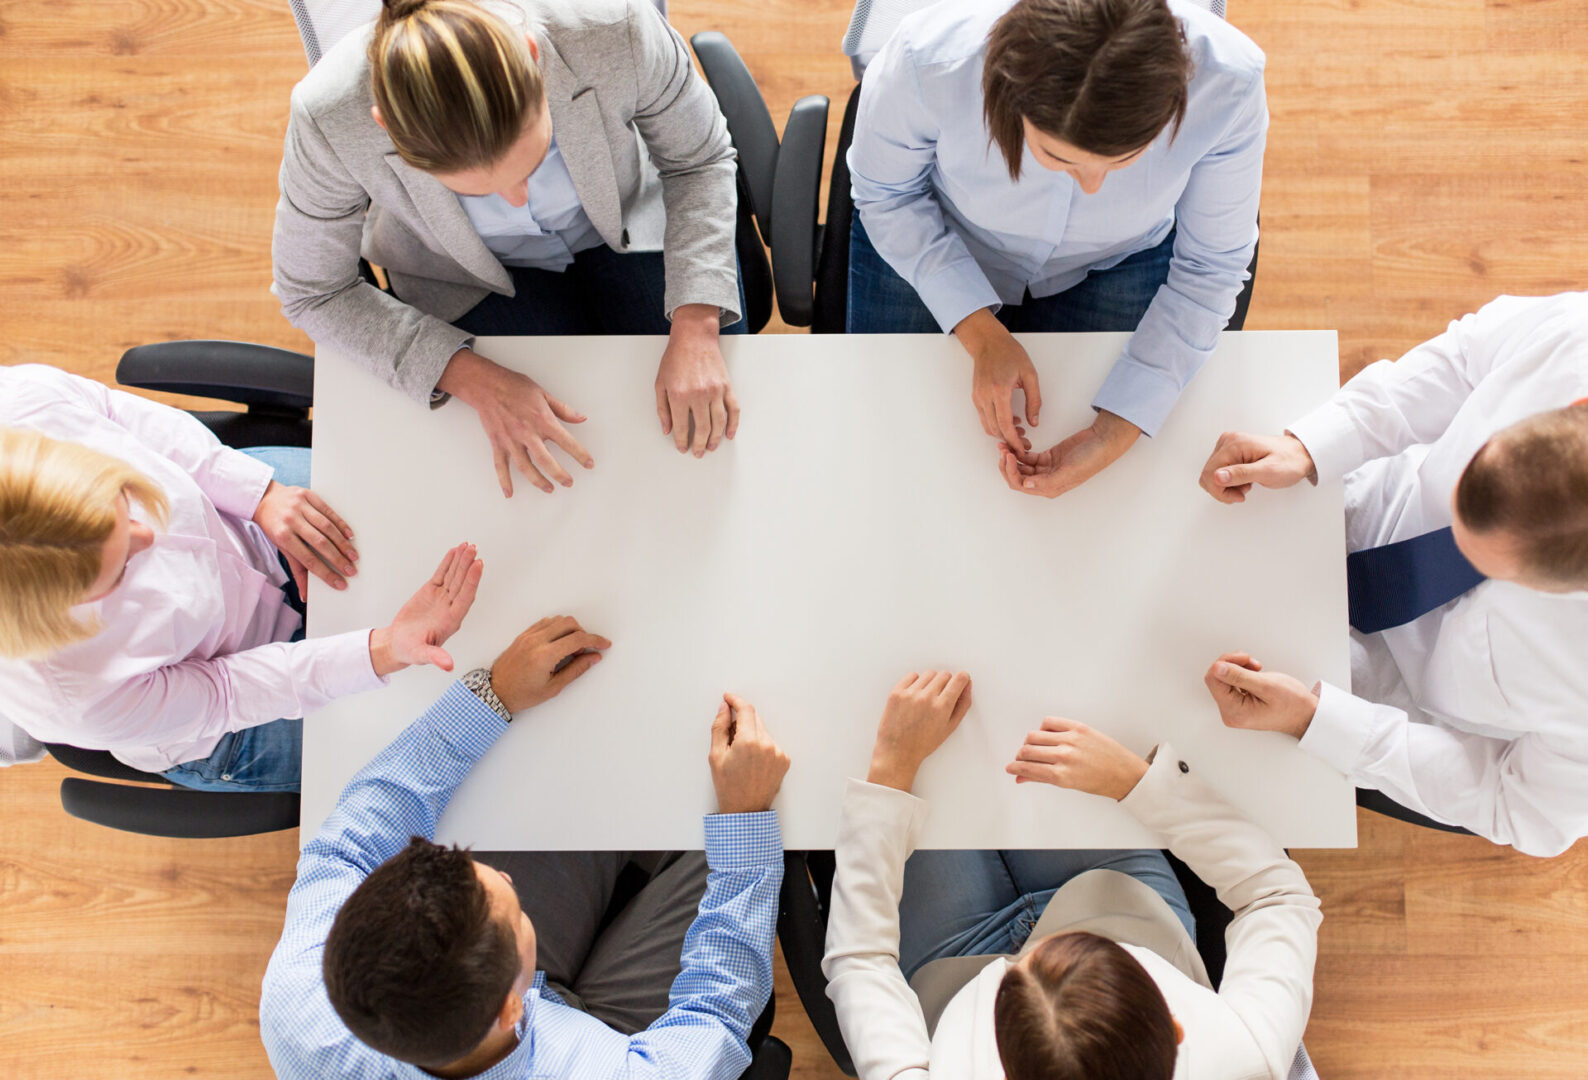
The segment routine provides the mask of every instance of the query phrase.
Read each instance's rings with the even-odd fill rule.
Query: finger
[[[656,399],[656,410],[663,434],[668,435],[672,433],[673,423],[666,391],[662,383],[658,381],[655,387]]]
[[[538,436],[530,439],[526,445],[526,449],[535,468],[545,477],[565,487],[571,486],[573,481],[571,477],[556,458],[542,438]]]
[[[1023,491],[1023,485],[1024,477],[1017,461],[1007,446],[1001,446],[999,463],[1000,471],[1008,486],[1015,491]]]
[[[1064,717],[1050,716],[1042,718],[1041,730],[1049,732],[1075,732],[1085,726],[1078,722]]]
[[[464,544],[459,544],[449,550],[444,554],[430,580],[430,584],[439,588],[444,586],[452,564],[458,556]]]
[[[352,548],[351,542],[353,535],[353,531],[343,518],[338,514],[317,494],[311,490],[306,490],[306,498],[310,505],[333,523],[340,536],[339,538],[348,542],[347,549],[350,558],[358,559],[357,551]]]
[[[329,519],[311,506],[304,509],[304,522],[315,532],[308,538],[311,544],[330,565],[337,566],[347,577],[356,574],[355,562],[356,553],[339,528]]]
[[[510,451],[514,467],[535,487],[545,493],[550,493],[553,489],[553,485],[534,466],[522,446],[515,444]]]
[[[1043,746],[1056,746],[1070,744],[1075,741],[1074,733],[1070,731],[1059,731],[1043,729],[1026,732],[1024,745]]]
[[[504,496],[510,498],[513,493],[513,489],[509,464],[509,456],[506,450],[498,448],[494,450],[494,463],[500,487]]]
[[[1060,773],[1055,767],[1035,762],[1017,760],[1006,765],[1006,772],[1021,780],[1032,782],[1040,782],[1062,787],[1066,786],[1059,779]]]
[[[955,674],[944,692],[955,700],[950,722],[957,726],[967,713],[972,702],[971,680],[966,672],[961,671]]]
[[[591,652],[576,657],[559,672],[550,679],[548,685],[552,687],[555,694],[580,677],[601,660],[603,653]]]
[[[731,709],[725,699],[719,706],[712,722],[712,740],[713,746],[728,746],[728,734],[731,723]]]
[[[994,402],[993,408],[997,427],[996,437],[1002,438],[1005,443],[1011,447],[1019,445],[1020,439],[1015,430],[1012,408],[1012,398],[1000,395]]]
[[[565,615],[550,617],[546,622],[547,640],[554,641],[583,629],[574,617]]]
[[[566,423],[582,423],[587,419],[586,415],[573,409],[558,399],[547,395],[546,399],[549,407],[557,418]]]
[[[449,595],[454,595],[462,585],[464,579],[474,562],[477,549],[471,543],[464,543],[454,549],[444,578],[443,591]]]
[[[1067,753],[1072,752],[1057,746],[1047,746],[1027,742],[1020,747],[1016,754],[1015,760],[1035,762],[1046,764],[1058,764]]]
[[[671,432],[676,449],[681,453],[687,452],[689,445],[689,410],[681,395],[670,395],[668,401],[671,412]]]
[[[558,426],[549,433],[548,438],[582,466],[586,469],[591,469],[594,465],[593,458],[577,439],[564,428]]]
[[[1224,662],[1238,665],[1253,671],[1261,671],[1263,665],[1248,653],[1243,651],[1236,651],[1223,654],[1217,660]]]
[[[930,683],[924,689],[934,696],[941,697],[952,677],[952,673],[947,671],[934,671]]]
[[[451,672],[454,667],[453,659],[446,650],[437,646],[426,646],[421,653],[421,663],[432,665],[443,671]]]
[[[724,399],[727,410],[727,422],[725,437],[730,440],[734,439],[739,426],[740,414],[740,406],[733,391],[730,387],[725,390]]]
[[[703,456],[711,436],[711,411],[709,402],[702,398],[698,398],[690,403],[690,414],[692,421],[692,437],[691,448],[695,457],[699,458]]]
[[[306,598],[308,582],[306,569],[303,563],[290,555],[285,555],[289,570],[300,599]]]
[[[1027,370],[1021,381],[1021,385],[1026,397],[1026,416],[1030,425],[1034,427],[1038,425],[1042,403],[1042,399],[1039,381],[1035,368],[1028,363]]]
[[[1214,479],[1217,484],[1226,488],[1254,483],[1259,483],[1270,476],[1273,470],[1268,464],[1266,457],[1254,462],[1242,464],[1233,464],[1214,470]]]
[[[581,630],[556,639],[554,643],[558,657],[558,664],[563,663],[568,657],[576,655],[582,652],[597,651],[610,647],[611,643],[605,639]]]
[[[306,514],[300,524],[299,538],[309,546],[323,563],[347,576],[352,576],[356,571],[351,561],[324,532],[320,530]],[[329,521],[316,513],[315,517],[324,522],[327,528],[331,528]]]
[[[725,434],[727,426],[727,409],[723,397],[719,395],[711,400],[709,409],[710,415],[710,431],[706,447],[707,451],[715,451],[718,447]]]
[[[476,598],[478,588],[483,576],[483,560],[476,557],[471,559],[460,586],[453,595],[452,604],[457,613],[456,617],[461,621],[462,616],[470,610]]]
[[[914,672],[910,672],[903,676],[893,688],[893,692],[900,692],[906,690],[916,682],[919,676]]]
[[[979,420],[986,435],[996,438],[997,436],[990,400],[973,393],[973,404],[976,409]]]

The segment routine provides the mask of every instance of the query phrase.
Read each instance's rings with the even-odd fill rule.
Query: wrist
[[[1308,693],[1309,701],[1297,723],[1293,724],[1289,733],[1299,740],[1306,735],[1319,707],[1320,701],[1319,691],[1321,686],[1316,686]]]
[[[264,526],[260,519],[261,514],[265,507],[267,502],[281,487],[278,481],[271,479],[261,495],[250,518],[257,525]]]
[[[887,756],[873,756],[867,775],[867,782],[910,793],[919,768],[919,763],[897,760]]]
[[[1131,445],[1142,435],[1142,429],[1133,423],[1107,410],[1099,409],[1091,427],[1105,443],[1127,446]]]
[[[991,308],[981,308],[967,316],[954,326],[953,334],[973,357],[979,354],[985,347],[992,336],[1000,331],[1007,333],[1002,324],[998,321]]]
[[[399,660],[394,652],[392,627],[372,628],[369,639],[369,650],[371,665],[377,676],[385,677],[405,668],[407,664]]]
[[[1143,759],[1136,757],[1124,769],[1113,791],[1109,792],[1110,796],[1117,801],[1121,801],[1131,793],[1139,783],[1148,770],[1148,763]]]
[[[719,335],[721,320],[720,310],[715,305],[705,304],[684,304],[675,309],[671,319],[670,335],[680,335],[688,337],[708,337],[715,338]]]
[[[491,380],[494,368],[499,370],[499,366],[470,349],[466,347],[457,351],[448,362],[434,388],[450,395],[474,407],[479,399],[482,390]]]
[[[1315,485],[1319,481],[1315,462],[1305,444],[1291,432],[1287,431],[1284,437],[1295,445],[1291,448],[1298,461],[1298,466],[1303,477]]]

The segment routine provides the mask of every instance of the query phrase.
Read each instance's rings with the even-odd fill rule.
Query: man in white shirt
[[[1219,659],[1207,674],[1227,725],[1285,731],[1365,788],[1377,789],[1407,808],[1536,855],[1557,855],[1588,830],[1588,497],[1588,292],[1541,298],[1501,297],[1393,363],[1372,364],[1280,437],[1225,434],[1207,463],[1200,483],[1221,502],[1242,502],[1253,484],[1285,488],[1301,479],[1344,477],[1352,586],[1352,694],[1323,683],[1315,691],[1238,653]],[[1404,598],[1420,596],[1420,602],[1393,611]],[[1407,554],[1385,575],[1386,561]]]

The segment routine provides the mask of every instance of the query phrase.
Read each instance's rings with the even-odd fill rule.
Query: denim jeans
[[[273,792],[300,790],[303,720],[284,718],[223,735],[209,757],[181,763],[164,772],[164,777],[181,786],[199,790]],[[248,447],[241,452],[273,466],[275,480],[283,485],[309,487],[310,474],[310,450],[296,447]],[[303,616],[305,607],[289,572],[283,591],[290,605]],[[290,640],[301,640],[305,634],[301,625]]]
[[[1023,946],[1054,892],[1075,876],[1094,869],[1111,869],[1133,876],[1153,888],[1168,903],[1194,940],[1195,924],[1179,881],[1160,850],[1133,850],[919,851],[906,862],[900,911],[900,966],[907,979],[926,963],[943,957],[1015,953]]]
[[[516,291],[513,297],[492,293],[454,322],[458,328],[475,335],[492,336],[667,334],[670,327],[665,310],[665,279],[663,255],[659,252],[616,253],[604,244],[576,253],[573,264],[561,272],[534,268],[508,267]],[[725,334],[747,333],[742,275],[739,284],[740,320],[720,331]]]
[[[1060,293],[1036,299],[1027,293],[1020,304],[1004,304],[996,316],[1012,332],[1069,332],[1134,331],[1161,285],[1167,280],[1175,235],[1173,228],[1159,245],[1130,255],[1112,268],[1091,271],[1082,281]],[[940,327],[911,285],[892,269],[871,244],[857,212],[851,229],[846,330],[850,333],[935,333],[951,331],[952,327]]]

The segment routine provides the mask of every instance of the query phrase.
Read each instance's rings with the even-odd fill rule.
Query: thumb
[[[1231,487],[1254,483],[1263,484],[1275,477],[1275,469],[1266,456],[1254,462],[1225,466],[1215,471],[1214,478],[1220,485]]]
[[[732,713],[729,704],[724,699],[720,704],[711,726],[713,745],[725,745],[727,740],[727,733],[730,726]]]
[[[656,398],[656,410],[664,436],[670,434],[672,424],[671,413],[665,388],[659,381],[655,386]]]
[[[1022,380],[1022,386],[1026,399],[1026,415],[1028,423],[1034,427],[1038,425],[1042,402],[1042,397],[1038,378],[1033,366]]]
[[[420,660],[421,664],[431,664],[444,671],[450,672],[454,667],[454,663],[449,653],[444,649],[438,646],[426,646],[421,654]]]

